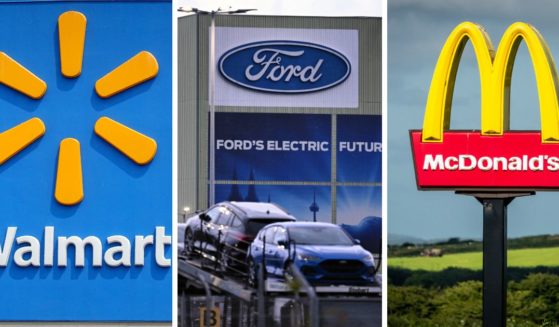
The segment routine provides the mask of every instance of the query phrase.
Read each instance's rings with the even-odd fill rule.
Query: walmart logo
[[[108,117],[101,117],[96,122],[94,128],[95,134],[110,144],[138,165],[148,164],[156,156],[157,144],[155,140]],[[65,138],[60,142],[54,196],[58,203],[69,206],[79,204],[84,199],[80,144],[79,140],[72,138]],[[95,91],[100,98],[108,98],[155,77],[158,72],[158,62],[150,52],[142,51],[99,79],[95,84]],[[77,78],[81,75],[87,22],[85,15],[75,11],[68,11],[59,16],[58,21],[61,73],[66,78]],[[47,84],[42,80],[5,53],[0,52],[0,83],[5,85],[33,99],[41,99],[47,91]],[[0,165],[1,165],[40,138],[46,133],[46,126],[41,119],[35,117],[0,133]]]

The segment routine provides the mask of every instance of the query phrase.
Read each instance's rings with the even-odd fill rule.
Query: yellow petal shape
[[[3,52],[0,52],[0,83],[1,83],[22,93],[34,99],[39,99],[45,94],[47,87],[46,83],[28,70],[16,61]]]
[[[65,138],[60,144],[55,192],[55,198],[61,205],[74,205],[80,203],[84,198],[83,187],[82,172],[80,146],[79,141],[73,138]]]
[[[81,74],[83,58],[86,27],[86,18],[82,13],[74,11],[69,11],[60,15],[58,20],[59,36],[60,52],[61,72],[65,77],[74,78]]]
[[[10,129],[0,133],[0,165],[2,164],[38,139],[44,135],[46,130],[45,126],[41,119],[37,118],[32,118]]]
[[[107,117],[102,117],[96,121],[94,129],[96,134],[112,145],[136,163],[140,165],[144,165],[150,162],[155,156],[157,149],[157,144],[155,140],[132,129]]]
[[[155,77],[158,72],[158,64],[156,58],[150,53],[146,51],[142,51],[98,80],[95,85],[95,89],[98,95],[103,98],[107,98],[112,96],[132,87]]]

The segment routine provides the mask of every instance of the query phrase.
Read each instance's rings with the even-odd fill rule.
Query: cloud
[[[418,14],[426,14],[435,18],[435,22],[443,20],[466,16],[477,17],[484,19],[508,21],[515,20],[532,21],[536,20],[543,24],[547,24],[556,25],[556,18],[559,7],[559,2],[551,0],[534,1],[512,0],[471,0],[467,1],[459,0],[429,1],[405,0],[390,0],[388,7],[389,15],[407,13],[412,12]]]

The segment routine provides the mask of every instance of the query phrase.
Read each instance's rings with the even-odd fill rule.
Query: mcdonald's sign
[[[496,51],[482,26],[469,22],[460,24],[452,31],[443,47],[434,72],[428,97],[422,130],[411,130],[410,134],[418,189],[488,190],[532,190],[559,189],[559,116],[558,79],[552,56],[545,41],[535,28],[525,23],[514,23],[505,32]],[[509,131],[509,101],[512,70],[517,50],[523,39],[528,49],[535,73],[540,106],[541,131]],[[481,88],[481,131],[451,131],[449,126],[454,85],[461,55],[468,39],[472,44],[478,63]]]

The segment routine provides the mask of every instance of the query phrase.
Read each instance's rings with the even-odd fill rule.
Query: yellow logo
[[[94,130],[97,135],[117,149],[137,164],[142,165],[148,164],[154,157],[157,149],[157,144],[155,140],[107,117],[100,117],[95,124]],[[158,72],[158,63],[154,56],[148,52],[142,51],[137,54],[98,80],[95,85],[95,91],[101,98],[108,98],[155,77]],[[80,149],[80,142],[73,138],[66,138],[60,142],[55,190],[54,196],[57,202],[64,205],[75,205],[81,202],[84,197]],[[84,14],[73,11],[68,11],[59,16],[58,22],[60,51],[61,74],[67,78],[76,78],[81,74],[87,21]],[[47,91],[47,84],[42,80],[6,54],[0,51],[0,83],[5,85],[33,99],[41,99]],[[46,131],[45,125],[41,119],[34,117],[18,125],[0,133],[0,165],[43,136]]]
[[[467,41],[471,41],[477,59],[480,77],[481,91],[481,119],[482,135],[503,135],[503,132],[509,130],[509,109],[510,85],[514,60],[521,40],[525,41],[532,61],[536,79],[540,105],[542,143],[559,143],[559,114],[558,81],[557,74],[553,59],[545,40],[535,28],[525,23],[514,23],[505,31],[496,53],[488,35],[482,27],[470,22],[465,22],[458,25],[450,34],[440,54],[433,76],[427,102],[423,126],[422,142],[443,142],[443,132],[449,129],[453,91],[460,58]]]

